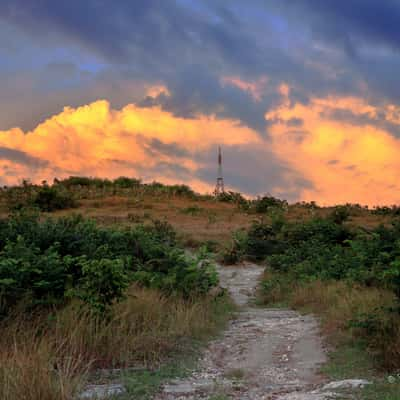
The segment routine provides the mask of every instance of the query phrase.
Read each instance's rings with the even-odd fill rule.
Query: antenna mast
[[[217,196],[225,192],[224,187],[224,183],[222,169],[222,155],[221,148],[219,145],[218,152],[218,172],[217,181],[214,193]]]

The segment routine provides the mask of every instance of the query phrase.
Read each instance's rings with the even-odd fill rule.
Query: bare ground
[[[251,303],[260,277],[263,272],[263,267],[248,263],[241,266],[229,267],[218,267],[222,286],[228,289],[234,300],[241,307],[237,318],[231,321],[230,325],[221,337],[211,342],[202,357],[199,369],[186,379],[174,381],[164,385],[154,400],[234,399],[249,400],[321,400],[334,398],[336,394],[331,392],[331,386],[324,387],[323,377],[317,372],[326,359],[317,322],[312,316],[304,316],[292,310],[260,308]],[[337,385],[340,389],[341,381]]]

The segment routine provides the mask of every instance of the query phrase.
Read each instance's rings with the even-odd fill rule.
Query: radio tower
[[[221,148],[219,145],[218,152],[218,174],[217,181],[214,193],[217,196],[225,192],[224,187],[224,183],[222,171],[222,157]]]

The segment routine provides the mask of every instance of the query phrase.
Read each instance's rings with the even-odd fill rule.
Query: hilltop
[[[322,384],[328,380],[350,378],[366,378],[374,383],[354,393],[364,399],[376,399],[377,393],[385,393],[387,400],[395,399],[400,382],[387,375],[400,368],[400,272],[400,210],[397,206],[368,208],[354,203],[323,208],[312,202],[291,204],[268,195],[249,200],[239,193],[225,192],[217,197],[196,193],[186,185],[143,184],[140,180],[122,177],[113,181],[95,178],[72,177],[49,184],[34,185],[24,181],[23,185],[1,189],[0,196],[0,383],[2,399],[12,400],[30,393],[28,400],[73,400],[89,383],[115,382],[129,392],[120,398],[141,399],[167,394],[169,380],[182,375],[185,390],[209,370],[208,361],[220,368],[217,360],[207,354],[213,346],[221,352],[229,342],[236,350],[246,349],[245,361],[253,362],[254,349],[279,339],[283,357],[289,358],[286,369],[269,349],[257,362],[273,374],[256,380],[267,386],[250,384],[257,374],[249,370],[234,370],[235,357],[224,356],[232,370],[216,373],[229,388],[207,387],[208,398],[231,398],[253,387],[261,397],[265,389],[271,396],[303,390],[305,399],[314,394],[325,396]],[[331,348],[328,361],[316,376],[317,360],[322,363],[324,356],[313,358],[294,344],[298,340],[307,343],[303,334],[312,335],[314,345],[322,341]],[[291,386],[281,382],[279,376],[296,376],[296,364],[310,361],[309,376]],[[259,339],[256,348],[249,342],[244,327],[261,324],[253,333]],[[296,340],[281,326],[286,321],[296,327]],[[223,331],[229,338],[214,342],[208,341]],[[200,375],[192,374],[199,358],[203,360]],[[304,320],[300,314],[282,307],[315,314]],[[239,322],[225,329],[236,313]]]

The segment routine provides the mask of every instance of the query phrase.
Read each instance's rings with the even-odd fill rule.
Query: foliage
[[[222,253],[222,257],[221,261],[225,264],[235,264],[241,261],[245,258],[246,254],[247,234],[244,230],[237,230],[233,235],[230,244],[226,247]]]
[[[348,220],[351,214],[350,207],[343,205],[345,206],[336,206],[328,217],[336,224],[341,224]]]
[[[71,188],[76,186],[89,187],[94,187],[101,188],[109,186],[113,185],[112,184],[111,180],[106,179],[87,177],[73,176],[69,176],[71,177],[61,180],[56,180],[56,182],[54,183],[64,186],[68,188]]]
[[[288,207],[288,205],[287,201],[278,199],[272,196],[264,196],[255,200],[251,203],[251,207],[253,208],[256,213],[265,213],[270,210],[273,209],[283,209]]]
[[[337,208],[334,214],[324,218],[315,218],[305,222],[288,222],[281,219],[276,219],[271,223],[255,222],[245,234],[240,233],[240,241],[234,236],[232,246],[226,256],[231,262],[236,258],[228,254],[239,255],[236,259],[244,257],[253,260],[266,260],[273,270],[289,274],[293,280],[298,282],[318,279],[329,280],[345,280],[369,286],[381,287],[392,290],[400,299],[400,223],[393,221],[392,226],[380,226],[369,231],[361,230],[352,230],[343,223],[343,219],[348,215],[343,208]]]
[[[20,186],[3,187],[0,192],[1,197],[3,198],[11,211],[19,210],[25,207],[38,207],[42,211],[53,211],[59,209],[74,207],[78,199],[97,199],[105,196],[124,195],[134,195],[136,199],[148,195],[156,197],[161,196],[173,197],[174,196],[183,197],[200,200],[211,200],[213,197],[209,195],[201,195],[193,191],[189,186],[181,184],[171,185],[167,185],[159,182],[143,183],[140,179],[122,176],[113,180],[94,177],[71,176],[64,179],[59,179],[55,178],[51,186],[45,181],[40,185],[31,184],[29,181],[23,181]]]
[[[240,253],[246,258],[260,261],[266,259],[266,257],[276,255],[284,255],[288,248],[298,249],[302,250],[303,244],[306,249],[312,241],[317,241],[321,244],[335,244],[342,243],[353,236],[347,228],[334,223],[327,219],[313,219],[306,222],[296,223],[289,223],[283,218],[282,214],[277,214],[272,216],[271,223],[260,221],[254,222],[246,233],[241,235],[241,240],[236,240],[236,235],[233,236],[233,245],[235,252]]]
[[[118,178],[116,178],[113,182],[113,184],[118,187],[125,188],[132,188],[140,186],[141,182],[141,180],[140,179],[130,178],[122,176]]]
[[[79,297],[98,311],[103,311],[114,301],[121,299],[128,284],[135,280],[146,286],[158,288],[167,293],[188,297],[205,294],[217,281],[213,266],[203,260],[194,260],[186,256],[183,250],[177,247],[175,230],[167,223],[162,221],[154,221],[152,225],[138,225],[132,228],[122,229],[101,228],[93,221],[76,216],[40,221],[38,215],[22,212],[0,221],[0,313],[6,313],[23,298],[28,306],[63,304],[71,297]]]
[[[64,209],[73,208],[77,206],[77,203],[72,193],[63,187],[56,185],[50,186],[45,182],[40,186],[31,184],[25,181],[22,186],[9,188],[6,192],[6,201],[9,209],[12,211],[20,210],[27,207],[33,208],[37,208],[41,211],[48,212]]]
[[[242,194],[238,192],[228,191],[221,193],[215,198],[219,201],[229,203],[236,204],[239,206],[246,207],[248,203],[248,201],[244,198]]]
[[[71,294],[75,295],[91,306],[92,309],[101,312],[106,311],[106,308],[112,304],[115,299],[122,299],[125,290],[129,284],[129,274],[127,274],[124,261],[120,259],[113,260],[105,258],[97,260],[88,260],[83,257],[78,264],[81,267],[82,275],[78,283],[77,289],[72,290]]]
[[[33,202],[41,211],[51,212],[57,210],[72,208],[76,207],[78,205],[70,192],[61,189],[55,186],[51,187],[47,185],[43,185],[37,192]]]
[[[373,208],[371,212],[374,214],[379,215],[383,215],[399,216],[400,214],[400,207],[396,205],[391,205],[393,206],[378,206]]]
[[[206,253],[200,253],[199,257],[188,258],[180,250],[174,250],[168,253],[168,258],[164,260],[153,259],[139,266],[138,269],[134,274],[134,279],[145,286],[161,290],[169,294],[180,294],[189,299],[207,293],[212,287],[217,285],[218,281],[217,274],[214,266],[210,263]]]

